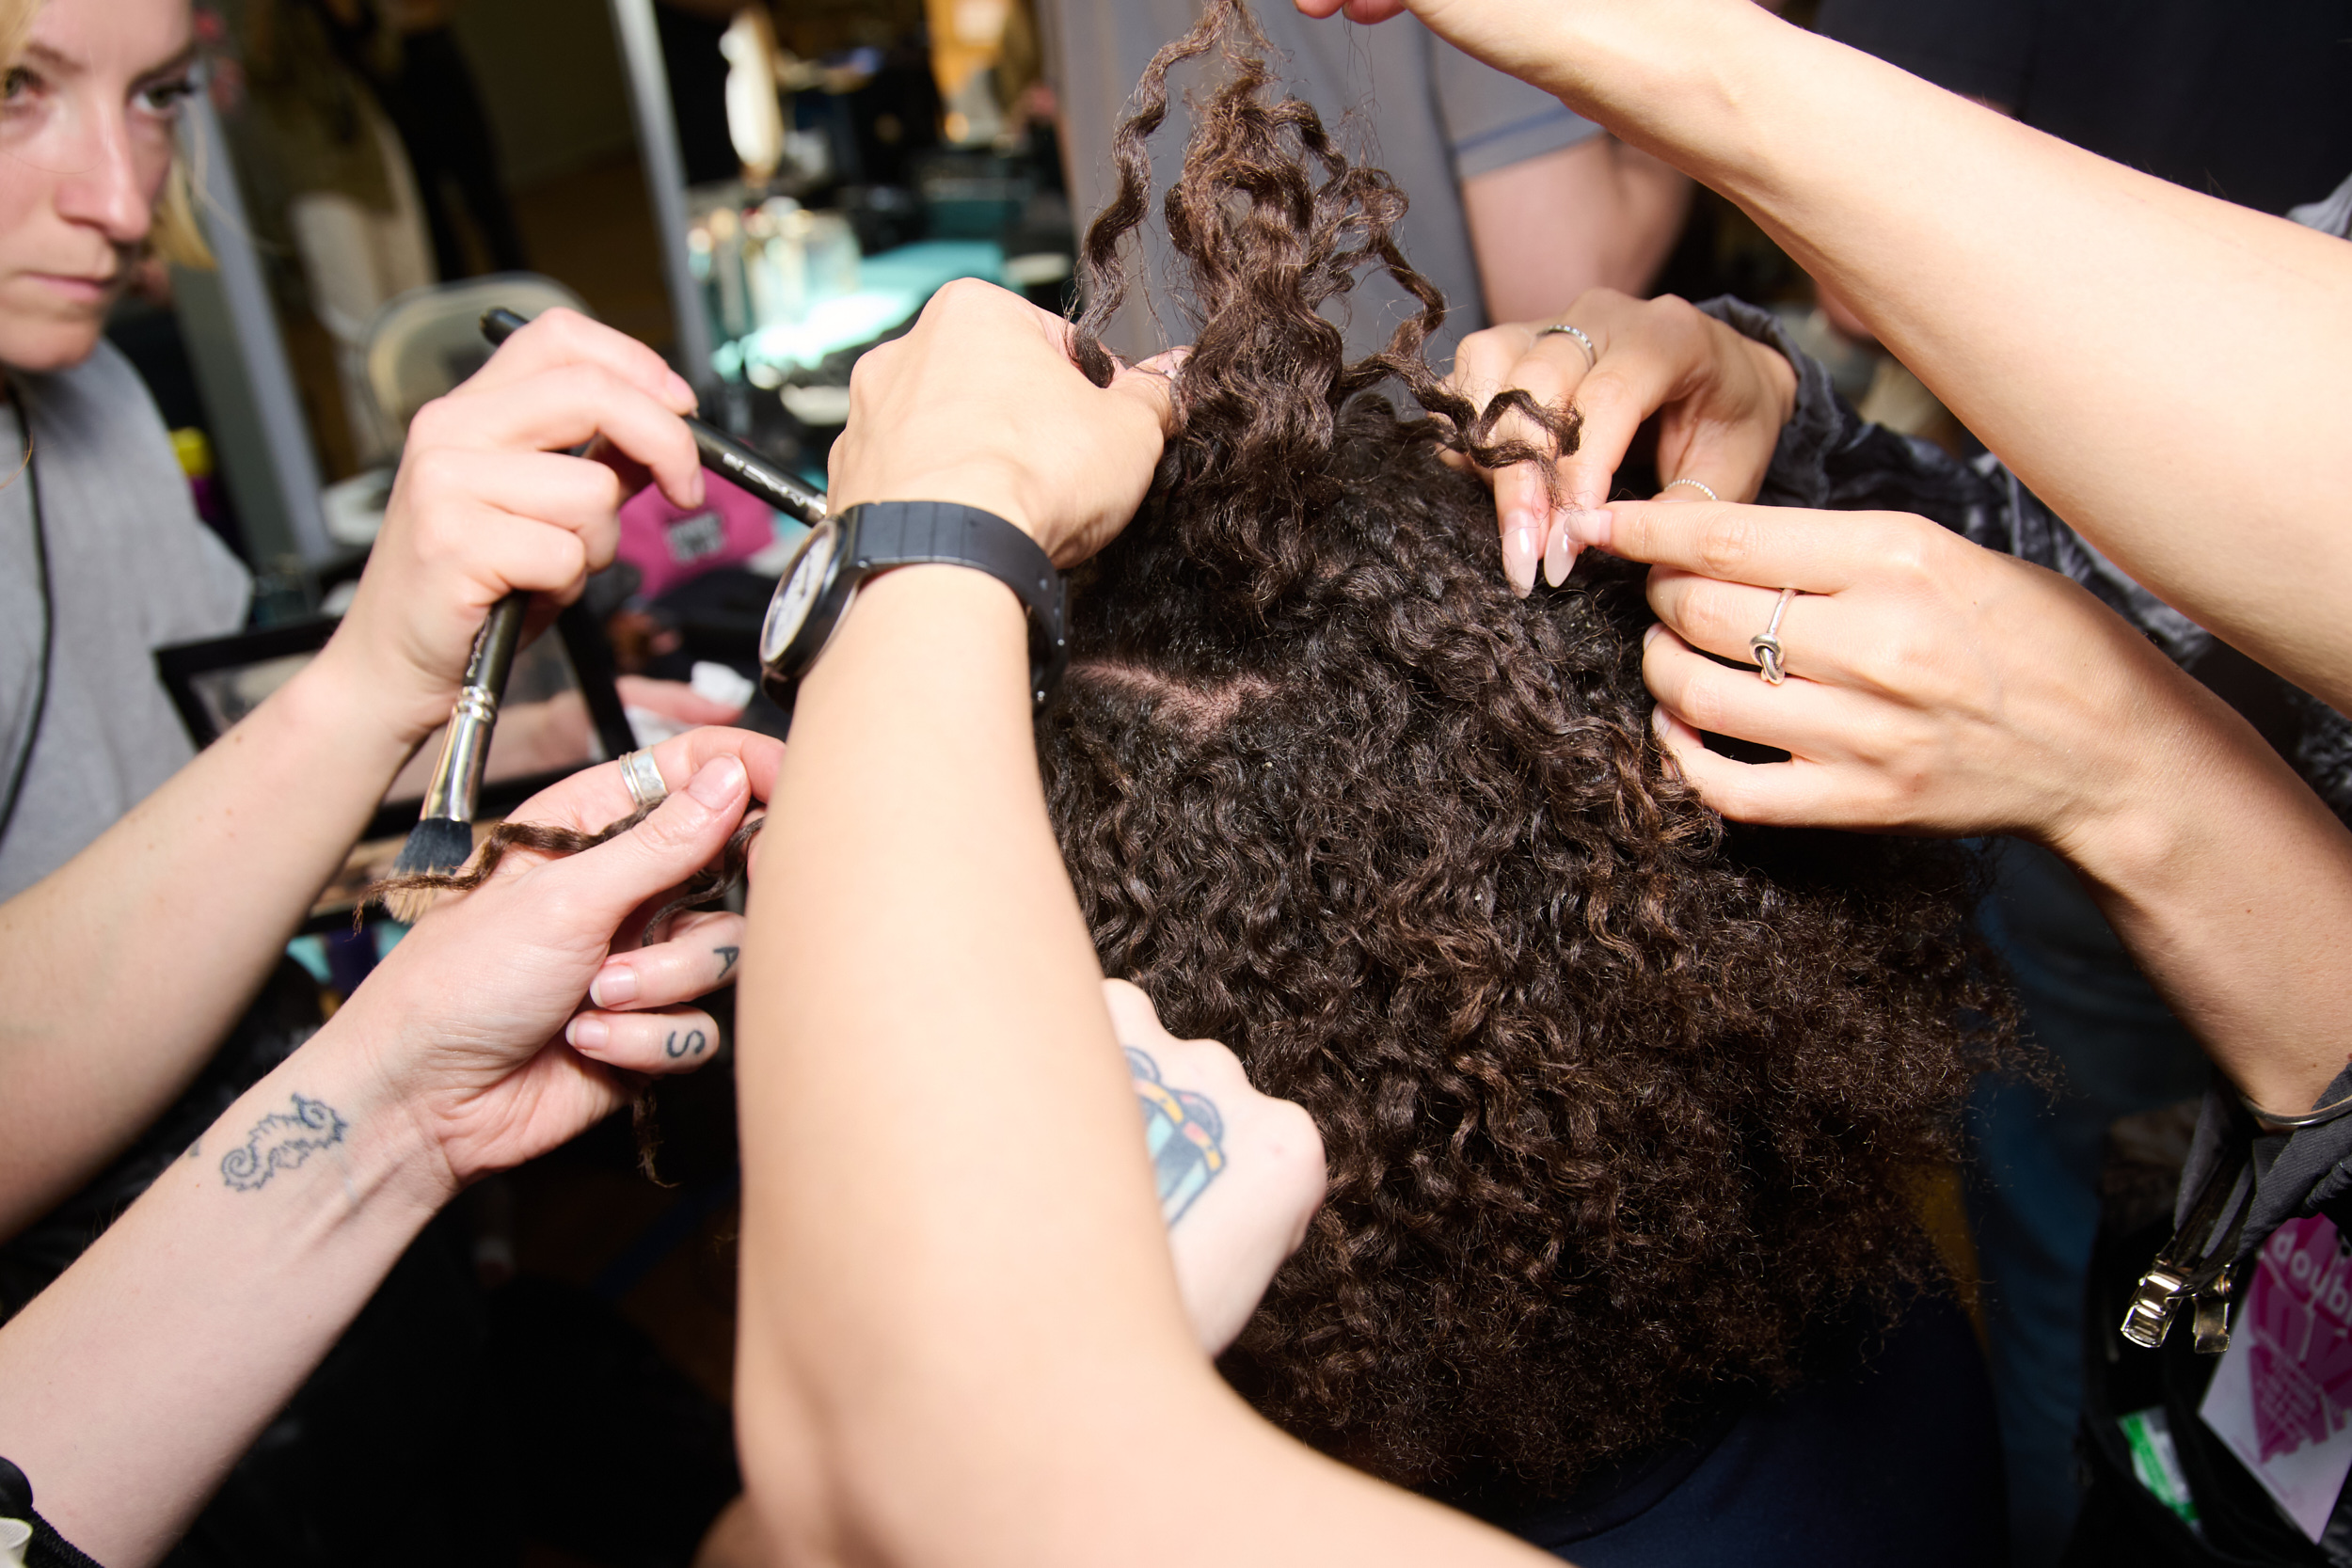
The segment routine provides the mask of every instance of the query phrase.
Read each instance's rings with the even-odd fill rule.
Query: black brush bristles
[[[444,817],[423,817],[407,837],[387,880],[395,881],[413,877],[453,874],[462,867],[474,850],[473,830],[469,823]],[[393,918],[405,924],[415,924],[442,895],[437,888],[395,888],[384,894],[384,908]]]

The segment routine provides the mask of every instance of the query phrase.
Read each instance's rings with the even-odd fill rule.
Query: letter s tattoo
[[[1213,1101],[1199,1093],[1165,1086],[1155,1061],[1149,1053],[1130,1045],[1125,1050],[1146,1125],[1147,1148],[1152,1157],[1165,1225],[1172,1227],[1225,1165],[1221,1117]]]
[[[251,1192],[265,1184],[277,1171],[300,1166],[312,1151],[341,1142],[348,1125],[326,1103],[295,1094],[292,1097],[293,1114],[268,1114],[255,1126],[245,1144],[225,1155],[220,1164],[224,1180],[233,1189]]]

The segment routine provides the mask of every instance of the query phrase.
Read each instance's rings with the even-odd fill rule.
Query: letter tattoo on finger
[[[705,1031],[697,1028],[683,1032],[672,1031],[665,1041],[664,1047],[665,1054],[672,1060],[682,1060],[689,1056],[699,1056],[707,1047],[707,1037]]]
[[[734,969],[739,955],[739,946],[718,946],[712,950],[722,960],[720,978],[723,979]]]

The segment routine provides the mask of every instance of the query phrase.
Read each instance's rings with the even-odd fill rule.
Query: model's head
[[[1551,1496],[1596,1462],[1669,1436],[1735,1380],[1787,1381],[1822,1323],[1934,1272],[1906,1196],[1916,1172],[1946,1157],[1966,1083],[1998,1047],[2005,1012],[1969,942],[1969,867],[1946,847],[1883,838],[1729,829],[1671,773],[1652,737],[1638,657],[1648,614],[1633,570],[1596,561],[1568,588],[1515,599],[1496,562],[1491,504],[1478,480],[1439,461],[1461,423],[1402,418],[1362,389],[1391,366],[1346,366],[1318,309],[1365,260],[1386,260],[1394,193],[1383,177],[1337,159],[1304,104],[1266,103],[1245,68],[1206,103],[1168,212],[1200,326],[1177,386],[1184,419],[1140,517],[1073,588],[1073,667],[1040,732],[1053,815],[1106,973],[1140,983],[1174,1032],[1232,1044],[1263,1091],[1301,1101],[1325,1136],[1331,1196],[1228,1362],[1229,1374],[1275,1419],[1318,1446],[1410,1486]],[[1156,120],[1156,68],[1120,140],[1130,182],[1087,247],[1104,269],[1143,210],[1138,126]],[[1185,48],[1248,41],[1248,20],[1216,2]]]
[[[32,12],[6,71],[5,102],[0,103],[0,363],[39,372],[77,364],[93,351],[106,315],[149,245],[173,165],[180,104],[191,90],[197,46],[188,0],[18,0],[17,10]]]

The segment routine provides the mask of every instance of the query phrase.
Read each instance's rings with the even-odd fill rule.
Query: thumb
[[[1173,433],[1179,424],[1174,397],[1174,377],[1192,349],[1179,346],[1118,372],[1106,389],[1110,394],[1134,399],[1147,410],[1163,437]]]
[[[732,755],[721,755],[703,765],[683,791],[669,796],[643,823],[620,836],[546,868],[581,916],[614,930],[640,904],[686,879],[718,856],[748,802],[749,780],[742,763]]]

